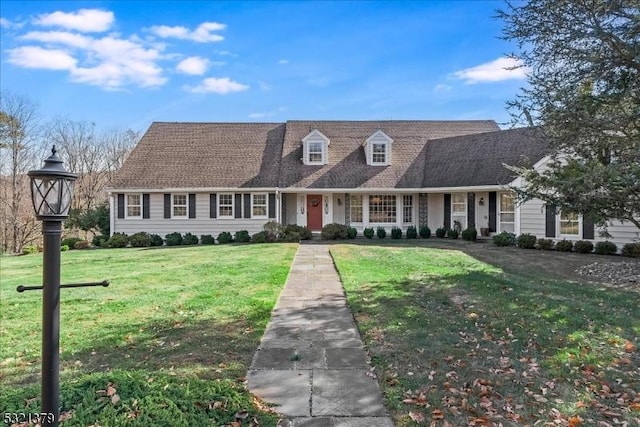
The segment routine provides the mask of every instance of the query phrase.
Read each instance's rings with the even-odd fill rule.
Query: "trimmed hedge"
[[[447,234],[448,229],[446,228],[438,228],[435,233],[437,238],[444,238]]]
[[[198,243],[198,237],[189,232],[186,232],[183,238],[182,245],[197,245]]]
[[[577,253],[590,253],[593,251],[594,247],[593,243],[589,241],[579,240],[581,241],[576,241],[574,244],[574,251]]]
[[[603,241],[605,242],[598,242],[596,243],[594,252],[597,254],[604,255],[615,255],[617,252],[617,246],[615,243],[607,241]]]
[[[512,246],[516,244],[516,238],[515,234],[508,232],[504,231],[499,234],[494,235],[493,238],[493,243],[498,246]]]
[[[271,243],[276,241],[276,240],[275,236],[271,233],[265,230],[262,231],[255,234],[251,236],[251,243]]]
[[[391,230],[391,238],[394,239],[401,239],[403,233],[401,228],[394,226]]]
[[[374,237],[375,233],[374,229],[369,227],[364,229],[363,234],[366,238],[370,239]]]
[[[234,241],[238,243],[247,243],[251,241],[251,237],[248,231],[246,230],[240,230],[235,233]]]
[[[357,236],[357,229],[353,227],[349,227],[348,230],[348,238],[351,239],[355,239]]]
[[[332,223],[324,226],[321,231],[321,235],[322,239],[327,240],[338,240],[347,239],[348,235],[348,228],[346,225],[337,223]]]
[[[165,236],[165,242],[167,246],[177,246],[182,245],[183,241],[183,238],[181,234],[182,233],[174,232],[166,235]]]
[[[222,232],[218,235],[217,240],[219,244],[226,244],[231,243],[233,242],[233,238],[230,232]]]
[[[407,239],[415,239],[417,238],[418,234],[416,227],[412,226],[410,226],[407,228],[406,235]]]
[[[447,237],[451,239],[457,239],[459,235],[458,231],[454,229],[451,229],[447,230]]]
[[[628,243],[623,246],[621,253],[623,256],[636,258],[640,258],[640,243]]]
[[[471,241],[475,241],[477,238],[477,231],[475,228],[471,227],[466,229],[462,231],[461,236],[464,240]]]
[[[126,234],[122,233],[114,233],[108,241],[107,246],[111,248],[123,248],[128,246],[129,242],[129,238]]]
[[[376,232],[377,237],[380,239],[384,239],[386,236],[386,229],[385,231],[384,227],[377,227]]]
[[[200,240],[201,244],[206,245],[211,245],[215,244],[215,239],[212,235],[208,234],[206,235],[202,235],[200,236]]]
[[[162,238],[162,237],[157,234],[152,234],[150,235],[151,241],[151,245],[152,247],[163,246],[164,242]]]
[[[431,231],[429,227],[425,225],[425,226],[420,227],[419,234],[421,238],[430,238],[431,235]]]
[[[522,249],[534,249],[536,244],[537,239],[536,236],[526,233],[524,233],[517,237],[517,246]]]
[[[551,239],[540,238],[542,239],[537,239],[537,242],[536,247],[541,250],[554,250],[554,241]]]
[[[134,234],[129,237],[130,243],[132,247],[147,247],[151,246],[151,238],[149,234],[145,232],[139,232]]]
[[[556,243],[556,250],[562,252],[571,252],[573,248],[573,242],[572,242],[568,240],[564,239]]]

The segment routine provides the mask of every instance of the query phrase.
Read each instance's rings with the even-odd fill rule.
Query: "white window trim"
[[[302,162],[306,165],[323,165],[328,164],[328,148],[330,141],[327,137],[318,130],[314,128],[308,135],[304,137],[301,141],[303,145],[303,153]],[[322,149],[322,157],[321,161],[309,161],[309,142],[320,142]]]
[[[401,220],[402,224],[406,226],[411,225],[415,223],[415,196],[412,194],[402,194],[402,198],[400,202],[401,206],[402,217]],[[404,198],[407,196],[411,197],[411,221],[406,222],[404,216],[404,209],[408,206],[404,204]]]
[[[399,217],[402,215],[402,201],[398,199],[400,199],[399,194],[389,193],[376,193],[372,194],[366,194],[366,200],[367,208],[366,206],[367,224],[374,227],[383,226],[400,226],[402,223],[402,218]],[[396,219],[392,222],[372,222],[370,215],[371,211],[370,198],[372,196],[393,196],[395,200]],[[365,200],[363,197],[363,215],[364,213],[364,204]],[[363,219],[364,221],[364,214]]]
[[[376,166],[387,166],[389,163],[389,143],[387,142],[371,142],[370,145],[370,153],[371,165]],[[376,145],[382,145],[384,148],[384,158],[385,160],[381,162],[379,161],[375,161],[374,158],[374,146]]]
[[[305,155],[306,165],[322,165],[326,164],[326,143],[318,141],[310,141],[305,143],[305,151],[306,151]],[[310,158],[311,151],[310,150],[310,146],[312,143],[316,144],[320,144],[321,150],[321,159],[318,161],[312,161]]]
[[[251,218],[254,219],[266,219],[268,218],[269,208],[269,200],[268,193],[252,193],[251,196]],[[253,214],[254,202],[254,197],[259,195],[264,195],[265,197],[265,205],[264,203],[266,215],[255,215]],[[258,205],[256,206],[262,206],[262,204]]]
[[[364,207],[365,203],[365,195],[361,194],[350,194],[350,198],[355,196],[359,196],[361,201],[360,206],[361,211],[360,216],[362,220],[360,221],[355,221],[351,220],[352,215],[352,211],[351,210],[353,206],[350,201],[349,211],[350,223],[359,225],[365,223],[365,211]],[[366,198],[368,199],[368,195]]]
[[[142,219],[143,217],[143,206],[144,202],[143,199],[143,195],[140,193],[127,193],[129,194],[125,194],[125,219]],[[134,195],[138,195],[140,199],[140,214],[135,216],[133,215],[129,215],[128,212],[129,205],[128,198],[130,196],[136,196]],[[131,205],[134,206],[139,206],[137,205]]]
[[[235,206],[234,193],[219,193],[217,196],[217,218],[224,219],[231,219],[235,218]],[[231,215],[221,215],[220,213],[221,201],[220,203],[221,197],[222,196],[231,196],[231,211],[232,211]],[[227,206],[229,205],[224,205]]]
[[[171,194],[171,218],[174,219],[185,219],[189,218],[189,195],[186,193],[175,193]],[[174,215],[175,209],[173,209],[177,206],[184,206],[182,205],[175,205],[175,196],[185,196],[185,203],[186,207],[185,211],[185,215]]]
[[[497,216],[496,221],[498,230],[495,230],[499,233],[502,232],[502,224],[513,224],[514,234],[518,234],[514,232],[517,231],[516,224],[517,212],[517,205],[514,194],[514,208],[513,212],[509,211],[502,211],[501,198],[503,194],[509,194],[504,192],[499,192],[497,199]],[[514,221],[512,222],[501,221],[502,213],[513,213],[514,217]]]
[[[583,218],[581,214],[577,214],[578,224],[578,234],[563,234],[561,231],[561,216],[562,212],[558,210],[556,217],[556,230],[557,230],[556,234],[557,238],[574,239],[581,240],[583,233],[582,234],[583,228]]]
[[[459,217],[464,217],[464,220],[460,223],[461,231],[466,229],[468,224],[468,197],[466,193],[453,193],[451,195],[450,209],[451,221],[450,228],[454,230],[454,216]],[[454,194],[462,194],[464,201],[464,214],[456,213],[454,210]]]

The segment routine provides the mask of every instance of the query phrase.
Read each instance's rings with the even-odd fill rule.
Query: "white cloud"
[[[462,80],[467,84],[472,84],[486,82],[495,82],[513,79],[525,79],[528,70],[519,60],[505,57],[501,57],[493,61],[489,62],[473,67],[457,71],[453,75],[454,77]],[[520,68],[510,69],[514,67]]]
[[[23,27],[25,23],[20,23],[11,21],[3,17],[0,17],[0,28],[13,29],[18,29]]]
[[[51,31],[47,32],[37,31],[31,31],[20,37],[20,39],[37,41],[45,43],[60,44],[78,48],[88,48],[94,40],[90,37],[79,34],[60,31]]]
[[[281,106],[274,110],[263,112],[256,112],[248,114],[248,117],[252,119],[258,119],[270,117],[273,117],[287,110],[287,107],[283,107]]]
[[[286,59],[280,59],[279,61],[278,59],[278,64],[283,65],[289,64],[289,61]]]
[[[209,60],[205,58],[195,56],[193,57],[189,57],[183,60],[177,64],[176,69],[180,72],[191,75],[203,75],[209,67]]]
[[[35,25],[48,26],[55,26],[64,28],[70,30],[76,30],[82,32],[103,32],[109,30],[114,22],[114,14],[110,11],[95,9],[81,9],[76,12],[67,13],[59,11],[54,12],[50,14],[44,14],[37,17],[34,21]]]
[[[433,87],[433,91],[436,92],[447,92],[451,90],[452,88],[451,86],[444,84],[438,84]]]
[[[221,78],[210,77],[203,80],[200,85],[193,87],[186,87],[185,89],[194,93],[211,93],[224,94],[242,91],[249,89],[249,86],[231,80],[227,77]]]
[[[198,26],[195,30],[191,31],[187,28],[183,26],[172,26],[174,27],[163,25],[157,26],[153,26],[149,29],[151,33],[162,38],[174,38],[193,41],[202,43],[211,42],[219,42],[225,39],[223,36],[214,33],[225,29],[227,25],[214,22],[204,22]]]
[[[56,49],[50,50],[35,46],[24,46],[8,50],[10,63],[21,67],[28,68],[55,70],[70,70],[74,69],[77,61],[65,51]]]

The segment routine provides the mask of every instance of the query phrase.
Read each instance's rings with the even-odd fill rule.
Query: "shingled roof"
[[[178,123],[156,122],[151,125],[118,173],[112,188],[127,189],[204,188],[221,187],[238,188],[245,187],[264,188],[277,186],[285,124],[279,123]]]
[[[287,121],[280,170],[279,188],[421,188],[423,183],[425,158],[425,143],[430,139],[498,130],[497,124],[492,121]],[[301,161],[303,154],[301,140],[315,128],[330,139],[328,164],[320,166],[306,165]],[[391,164],[387,166],[367,166],[362,143],[380,129],[393,140],[391,152]]]
[[[516,176],[502,165],[530,166],[534,164],[545,156],[546,146],[538,128],[519,128],[514,129],[433,140],[426,144],[426,160],[424,164],[424,177],[423,186],[432,188],[495,185],[502,185],[510,183]]]

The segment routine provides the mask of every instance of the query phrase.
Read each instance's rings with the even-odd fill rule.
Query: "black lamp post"
[[[57,157],[54,145],[51,156],[45,159],[42,169],[28,172],[31,182],[31,195],[36,217],[43,222],[43,317],[42,344],[42,364],[41,413],[44,414],[41,421],[42,425],[57,426],[59,417],[59,333],[60,311],[60,262],[62,221],[68,217],[73,195],[73,188],[77,175],[65,170],[61,160]]]

